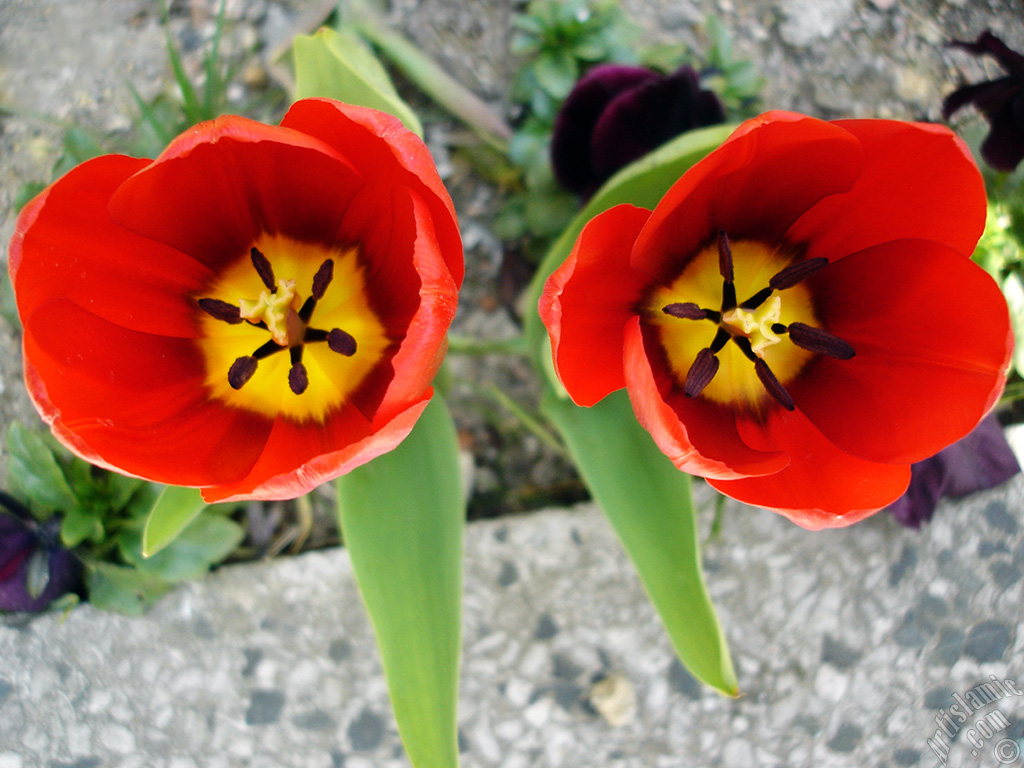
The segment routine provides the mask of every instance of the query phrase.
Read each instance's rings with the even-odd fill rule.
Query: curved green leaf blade
[[[736,125],[721,125],[687,132],[634,162],[609,179],[572,221],[546,255],[531,283],[524,332],[531,349],[541,354],[539,339],[544,331],[536,309],[545,282],[550,275],[567,257],[584,226],[596,215],[614,206],[626,203],[640,207],[653,208],[675,182],[693,165],[722,143],[734,129]]]
[[[411,433],[396,449],[338,479],[340,524],[358,583],[377,637],[399,732],[412,765],[416,768],[453,768],[458,765],[456,708],[461,630],[462,538],[465,518],[454,426],[443,399],[436,393]]]
[[[660,615],[679,658],[697,678],[728,695],[737,695],[737,683],[727,644],[703,579],[689,476],[674,467],[635,419],[625,391],[616,392],[590,408],[581,408],[549,391],[544,395],[543,410],[559,428],[586,483],[603,510],[636,567],[651,600]]]
[[[297,36],[293,43],[295,67],[295,99],[311,97],[328,97],[350,104],[374,108],[398,117],[407,128],[419,136],[423,135],[422,125],[414,112],[397,93],[385,69],[358,35],[347,29],[340,31],[324,27],[311,36],[305,35]]]
[[[172,542],[207,505],[197,488],[167,486],[161,491],[147,517],[142,536],[142,557],[151,557]]]

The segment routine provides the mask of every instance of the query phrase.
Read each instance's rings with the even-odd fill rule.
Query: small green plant
[[[95,607],[137,616],[175,584],[201,576],[236,550],[244,535],[242,527],[223,514],[223,507],[203,509],[175,540],[151,557],[142,556],[143,528],[162,487],[145,481],[102,470],[70,454],[51,437],[13,423],[7,433],[8,471],[7,493],[24,505],[39,524],[59,520],[60,545],[74,552],[84,567],[87,598]]]

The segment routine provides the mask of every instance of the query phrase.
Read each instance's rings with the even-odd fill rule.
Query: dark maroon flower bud
[[[81,563],[73,553],[60,545],[59,535],[60,521],[55,518],[41,524],[28,517],[26,509],[23,517],[0,510],[0,612],[36,612],[44,610],[55,599],[80,587],[82,576]],[[21,505],[12,500],[13,504],[20,509]],[[9,509],[11,504],[3,503]]]
[[[683,132],[697,128],[724,122],[726,112],[715,93],[700,88],[698,74],[687,65],[667,76],[645,68],[610,64],[596,67],[579,81],[567,98],[557,118],[552,138],[552,162],[555,176],[564,187],[584,197],[590,196],[617,171]]]
[[[967,84],[948,95],[943,103],[943,115],[946,120],[957,111],[968,104],[972,104],[989,121],[990,131],[981,146],[981,155],[987,163],[997,170],[1009,172],[1014,170],[1024,157],[1024,56],[1008,47],[987,29],[973,43],[965,41],[953,41],[949,44],[977,56],[991,55],[1008,74],[999,78],[974,84]]]
[[[956,498],[997,486],[1020,472],[1016,456],[1006,441],[1002,428],[994,414],[989,414],[971,433],[932,457],[913,464],[910,484],[905,494],[888,508],[900,524],[914,528],[930,520],[941,496]]]

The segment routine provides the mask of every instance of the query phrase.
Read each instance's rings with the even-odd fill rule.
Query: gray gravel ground
[[[733,701],[701,686],[675,661],[663,630],[603,516],[591,505],[474,524],[468,528],[460,727],[465,768],[708,768],[871,768],[939,765],[927,740],[936,738],[936,720],[979,684],[1011,678],[1024,687],[1024,514],[1024,477],[997,489],[939,509],[935,522],[919,533],[902,529],[884,513],[849,529],[811,534],[766,511],[728,503],[721,535],[705,548],[706,575],[734,654],[742,696]],[[404,766],[369,625],[363,616],[346,552],[329,550],[292,558],[229,568],[173,592],[142,619],[128,619],[82,606],[67,616],[0,620],[0,767],[224,768],[398,768]],[[984,707],[939,748],[950,747],[946,765],[994,767],[996,745],[1007,751],[1024,740],[1024,696],[1009,695]],[[595,681],[616,679],[627,703],[612,725],[589,703]],[[1001,724],[994,711],[1010,722],[972,755],[968,729]]]

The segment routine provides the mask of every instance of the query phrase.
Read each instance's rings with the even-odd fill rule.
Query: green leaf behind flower
[[[66,478],[61,465],[46,439],[17,422],[13,422],[7,430],[8,466],[8,487],[15,497],[27,501],[34,512],[47,513],[74,508],[77,504],[76,498]]]
[[[399,732],[412,765],[416,768],[453,768],[458,765],[456,706],[461,628],[462,540],[465,515],[454,426],[441,396],[436,393],[411,433],[396,449],[338,479],[340,525],[358,583],[378,641]]]
[[[311,97],[330,97],[349,104],[374,108],[398,117],[407,128],[420,136],[424,135],[422,125],[415,113],[398,94],[385,69],[360,36],[350,29],[336,30],[324,27],[312,35],[301,35],[296,37],[293,44],[295,67],[295,99]]]
[[[702,576],[695,517],[691,498],[690,477],[673,466],[635,419],[625,391],[615,392],[591,408],[580,408],[548,391],[543,402],[543,411],[559,428],[582,475],[636,567],[642,581],[663,622],[679,658],[697,678],[728,695],[737,695],[737,683],[725,639]]]
[[[149,512],[141,538],[141,552],[144,557],[152,557],[174,540],[199,514],[208,505],[203,499],[199,489],[173,486],[167,486],[160,493]]]
[[[675,182],[693,165],[722,143],[734,129],[735,125],[721,125],[687,132],[624,168],[607,181],[563,232],[542,261],[529,290],[529,310],[525,319],[525,334],[530,348],[543,355],[541,340],[544,330],[536,310],[545,280],[568,256],[578,236],[588,222],[599,213],[620,204],[629,204],[652,209]]]

